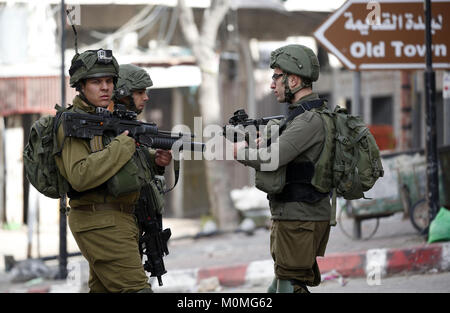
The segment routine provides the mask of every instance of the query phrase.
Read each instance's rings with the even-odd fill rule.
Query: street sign
[[[378,1],[358,0],[349,0],[338,9],[314,32],[314,36],[329,52],[333,54],[350,70],[411,69],[424,69],[426,54],[424,4],[423,0],[382,0]],[[450,69],[450,0],[434,0],[432,4],[432,17],[431,26],[432,36],[433,68],[438,69]]]

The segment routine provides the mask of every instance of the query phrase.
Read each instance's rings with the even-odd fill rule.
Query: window
[[[386,96],[384,97],[376,97],[372,98],[371,108],[372,116],[371,120],[371,124],[382,124],[393,125],[393,111],[392,96]]]

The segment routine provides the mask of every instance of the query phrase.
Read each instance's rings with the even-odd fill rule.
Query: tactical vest
[[[315,168],[313,163],[309,162],[298,162],[300,163],[290,162],[286,168],[286,181],[284,187],[280,193],[272,194],[268,195],[269,200],[280,202],[304,202],[312,204],[321,200],[325,197],[329,196],[329,193],[324,193],[320,192],[311,184],[311,180],[314,175]]]

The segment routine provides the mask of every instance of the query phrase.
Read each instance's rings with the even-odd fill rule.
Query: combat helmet
[[[114,84],[116,84],[119,72],[119,67],[118,63],[110,50],[97,49],[99,50],[88,50],[80,54],[78,53],[73,57],[69,71],[70,77],[70,86],[79,89],[79,82],[84,79],[97,77],[114,76]]]
[[[116,102],[125,97],[129,97],[130,103],[128,108],[138,113],[139,113],[135,105],[132,96],[132,91],[137,90],[145,89],[152,86],[153,84],[149,74],[144,69],[132,64],[121,64],[120,66],[118,82],[117,82],[114,94],[114,98]]]
[[[319,76],[320,67],[318,59],[314,52],[309,48],[303,45],[295,44],[291,44],[279,48],[271,52],[270,65],[271,69],[278,67],[284,72],[283,79],[285,86],[285,94],[288,100],[292,99],[294,94],[303,88],[312,86],[312,82],[317,81]],[[294,90],[289,89],[287,81],[287,74],[294,74],[300,76],[302,79],[302,85]]]

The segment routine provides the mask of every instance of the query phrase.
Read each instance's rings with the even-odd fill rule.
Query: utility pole
[[[64,195],[60,200],[60,206],[59,211],[60,219],[59,224],[60,228],[59,233],[59,270],[58,279],[66,279],[68,274],[67,269],[67,230],[66,207],[66,196]],[[61,19],[61,107],[65,109],[66,103],[66,94],[65,89],[66,85],[65,78],[65,26],[66,20],[65,1],[61,0],[61,11],[60,9]]]
[[[436,120],[435,93],[435,73],[432,68],[432,51],[431,47],[432,43],[431,26],[431,0],[424,0],[425,16],[425,32],[426,54],[426,67],[424,75],[425,83],[426,107],[426,149],[427,171],[427,199],[429,207],[429,218],[430,224],[438,212],[439,198],[439,189],[438,166],[437,149]]]
[[[401,134],[400,147],[403,151],[412,149],[412,108],[411,79],[411,75],[410,71],[402,70],[401,73],[401,109]]]
[[[351,109],[351,114],[357,116],[362,116],[361,103],[361,72],[358,70],[353,73],[353,99]]]
[[[443,90],[444,120],[444,139],[443,137],[444,146],[446,146],[450,145],[450,71],[446,71],[444,72],[443,83]]]

